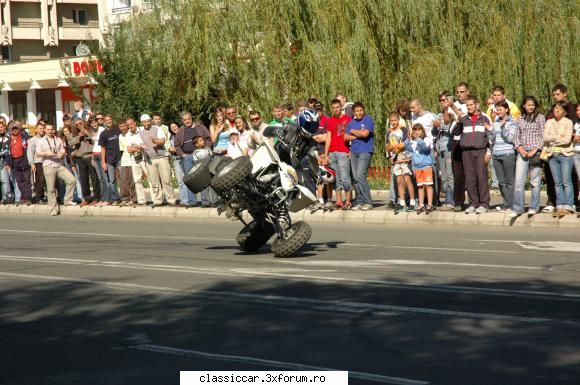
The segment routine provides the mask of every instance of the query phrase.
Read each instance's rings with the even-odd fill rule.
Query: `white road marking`
[[[491,254],[491,253],[496,254],[518,254],[518,252],[514,251],[497,250],[481,249],[450,248],[445,247],[441,248],[439,247],[425,246],[426,247],[418,246],[405,246],[389,245],[388,248],[407,249],[412,249],[434,251],[439,250],[449,252],[465,252],[474,253],[472,252]]]
[[[532,241],[510,240],[476,240],[484,242],[505,243],[514,243],[525,249],[530,250],[542,251],[547,252],[576,252],[580,253],[580,242],[551,241]]]
[[[206,298],[224,300],[235,299],[251,303],[266,304],[270,306],[278,306],[285,307],[292,306],[318,310],[330,306],[331,309],[350,313],[354,311],[386,313],[388,315],[395,313],[405,313],[429,316],[439,316],[465,318],[484,319],[513,322],[532,323],[536,324],[540,323],[555,322],[576,326],[580,326],[579,322],[568,320],[554,320],[546,318],[514,316],[488,313],[479,313],[438,309],[355,302],[334,300],[323,300],[274,295],[265,295],[224,291],[202,290],[184,290],[174,288],[115,282],[41,275],[0,272],[0,276],[24,280],[34,280],[82,284],[98,285],[114,289],[119,288],[124,290],[131,289],[137,291],[144,291],[160,294],[196,296]]]
[[[158,235],[135,235],[123,234],[101,233],[72,232],[43,231],[28,230],[0,229],[0,232],[27,233],[31,234],[54,235],[73,235],[90,236],[99,237],[132,238],[169,239],[198,240],[223,241],[227,241],[231,242],[234,240],[231,238],[223,239],[225,238],[201,237],[188,236],[186,237],[180,236]]]
[[[322,276],[318,275],[300,274],[297,270],[293,273],[285,272],[278,272],[271,270],[262,271],[254,268],[202,268],[189,266],[146,264],[113,261],[73,260],[38,257],[0,256],[0,260],[17,261],[24,261],[38,263],[74,264],[94,267],[128,269],[159,271],[188,274],[211,275],[233,277],[258,277],[290,279],[351,284],[362,284],[380,287],[413,290],[485,295],[506,297],[539,298],[561,301],[580,301],[580,294],[539,291],[504,289],[485,288],[472,286],[468,286],[427,284],[418,282],[400,283],[380,280]],[[312,270],[305,269],[299,272],[312,272]],[[316,270],[316,272],[330,272],[327,270]]]
[[[276,260],[276,262],[288,264],[292,264],[308,266],[339,267],[378,267],[392,265],[432,265],[455,266],[477,267],[511,269],[536,270],[543,270],[543,267],[529,266],[498,265],[496,264],[481,264],[457,262],[426,261],[422,260],[411,260],[401,259],[399,260],[354,260],[350,261],[334,260],[299,261],[294,261]]]
[[[313,371],[333,371],[342,369],[336,369],[309,365],[280,361],[262,359],[235,355],[219,354],[156,345],[150,344],[141,344],[139,345],[128,346],[132,349],[173,355],[186,357],[206,359],[256,365],[290,370]],[[388,376],[362,372],[352,371],[348,370],[348,374],[349,378],[357,379],[386,384],[399,385],[426,385],[430,383],[421,381],[404,378]]]

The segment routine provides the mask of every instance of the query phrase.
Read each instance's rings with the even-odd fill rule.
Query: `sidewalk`
[[[553,218],[551,214],[540,213],[530,217],[526,214],[514,219],[509,218],[506,213],[491,211],[481,215],[450,212],[435,211],[430,214],[402,213],[396,214],[391,210],[386,210],[386,203],[388,199],[388,191],[372,191],[375,202],[375,209],[370,211],[343,211],[339,210],[328,212],[319,211],[312,214],[307,210],[291,214],[293,221],[322,222],[334,223],[341,222],[347,223],[384,224],[396,224],[443,225],[483,226],[572,228],[580,226],[580,218],[575,214],[559,219]],[[75,206],[61,207],[61,215],[67,217],[89,217],[93,216],[112,217],[157,217],[203,219],[209,219],[229,221],[224,214],[218,215],[217,209],[211,208],[192,208],[188,209],[175,207],[129,207],[109,206],[99,207],[89,206],[83,207]],[[49,215],[48,206],[44,205],[18,206],[14,205],[2,205],[0,209],[0,215],[5,214]]]

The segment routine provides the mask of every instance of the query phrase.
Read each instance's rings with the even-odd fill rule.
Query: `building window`
[[[42,118],[54,124],[56,123],[56,114],[55,93],[55,89],[41,89],[36,91],[36,100],[37,114],[38,118]]]
[[[6,62],[10,61],[11,57],[11,47],[9,46],[1,46],[2,62]]]
[[[111,0],[111,9],[122,8],[130,7],[131,5],[131,0]]]
[[[9,115],[15,120],[27,121],[27,91],[8,91],[9,109]]]
[[[75,10],[72,10],[72,15],[73,23],[79,24],[82,25],[88,25],[88,21],[87,14],[86,10],[77,9],[73,9]]]

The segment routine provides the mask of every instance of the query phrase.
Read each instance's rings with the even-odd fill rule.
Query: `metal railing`
[[[83,24],[71,22],[59,22],[58,26],[62,28],[98,28],[99,26],[99,22],[97,21],[88,21],[87,24]]]
[[[28,28],[35,28],[42,29],[43,23],[39,22],[21,21],[16,20],[13,24],[13,27]]]

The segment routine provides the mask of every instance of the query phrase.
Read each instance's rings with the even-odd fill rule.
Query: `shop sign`
[[[96,72],[98,73],[102,73],[104,72],[102,64],[100,60],[85,60],[72,63],[73,67],[73,72],[75,76],[86,75],[92,74]]]

